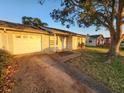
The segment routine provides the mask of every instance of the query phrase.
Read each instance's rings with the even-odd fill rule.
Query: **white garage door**
[[[40,52],[41,50],[41,36],[35,35],[13,35],[13,44],[14,44],[13,48],[14,54],[21,54],[25,53]]]

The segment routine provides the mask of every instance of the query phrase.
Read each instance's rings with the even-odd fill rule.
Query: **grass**
[[[104,48],[95,48],[95,47],[93,48],[89,47],[84,50],[80,51],[81,53],[81,57],[79,58],[74,59],[70,60],[71,61],[66,63],[77,68],[84,73],[85,73],[95,79],[99,82],[101,82],[105,84],[105,85],[109,87],[113,90],[119,93],[124,93],[124,50],[121,51],[121,53],[122,57],[117,58],[113,58],[113,64],[108,64],[104,63],[108,60],[107,54],[106,56],[106,53],[108,50]]]

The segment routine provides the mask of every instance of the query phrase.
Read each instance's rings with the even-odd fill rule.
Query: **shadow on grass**
[[[124,93],[124,55],[124,51],[121,51],[122,55],[122,56],[116,58],[116,57],[112,59],[113,63],[111,64],[106,64],[104,63],[108,60],[109,56],[108,58],[107,53],[108,50],[103,48],[89,48],[89,47],[84,50],[80,51],[81,53],[81,57],[79,58],[70,60],[70,62],[68,64],[77,68],[82,72],[85,73],[95,79],[99,82],[101,82],[105,84],[106,86],[110,87],[110,88],[118,93]]]

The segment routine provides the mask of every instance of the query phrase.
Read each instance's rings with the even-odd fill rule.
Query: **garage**
[[[13,50],[14,54],[22,54],[27,53],[40,52],[41,50],[41,35],[39,35],[35,34],[37,35],[32,34],[34,35],[26,34],[23,35],[19,34],[14,34],[13,37]]]

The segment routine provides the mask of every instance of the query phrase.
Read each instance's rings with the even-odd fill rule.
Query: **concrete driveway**
[[[54,60],[48,55],[36,55],[34,56],[29,56],[21,57],[17,59],[18,65],[19,68],[14,77],[14,82],[15,84],[12,89],[12,93],[96,93],[91,89],[87,87],[88,86],[82,84],[77,80],[76,80],[72,77],[66,73],[62,69],[58,69],[61,68],[56,65],[59,63]]]
[[[91,78],[81,74],[79,71],[71,67],[67,67],[69,66],[63,63],[63,62],[75,57],[80,56],[80,54],[76,53],[75,53],[71,55],[67,55],[62,57],[57,54],[45,55],[38,54],[26,56],[21,56],[16,58],[18,65],[18,70],[15,75],[14,78],[14,85],[12,89],[12,93],[112,93],[109,89],[103,86],[98,84],[93,80]]]

